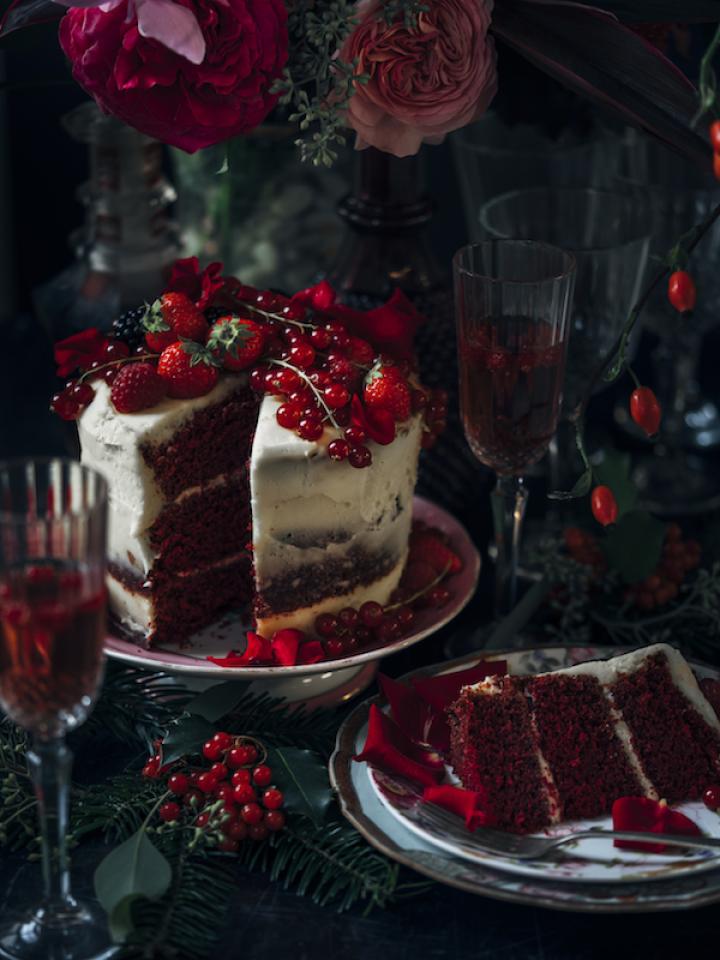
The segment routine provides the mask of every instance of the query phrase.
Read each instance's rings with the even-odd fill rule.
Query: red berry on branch
[[[203,812],[198,815],[195,821],[196,826],[202,828],[206,826],[209,821],[210,817],[209,812]]]
[[[168,787],[169,791],[178,796],[184,796],[188,791],[190,786],[189,781],[187,776],[181,773],[176,773],[171,775],[168,781]]]
[[[591,499],[591,507],[593,515],[598,522],[603,526],[607,526],[615,523],[618,517],[618,509],[614,494],[608,486],[601,485],[596,487],[592,492]]]
[[[197,786],[204,793],[211,793],[215,788],[217,781],[215,777],[208,771],[203,773],[198,777]]]
[[[320,614],[315,620],[315,631],[322,637],[330,637],[336,634],[339,625],[337,619],[331,614],[326,613],[324,614]]]
[[[334,658],[342,656],[344,652],[343,640],[338,637],[328,637],[324,643],[325,651],[329,657]]]
[[[266,839],[268,835],[268,827],[263,823],[257,823],[249,826],[248,831],[248,835],[250,839],[256,842],[259,842]]]
[[[282,792],[276,788],[271,788],[266,790],[265,790],[262,796],[262,802],[266,809],[271,810],[277,810],[282,806],[284,799]]]
[[[261,787],[269,786],[272,780],[272,771],[270,767],[264,764],[256,767],[253,771],[253,782]]]
[[[231,809],[235,801],[234,792],[234,788],[229,783],[216,781],[216,786],[213,792],[214,797],[223,801],[226,809]]]
[[[366,433],[361,427],[355,426],[351,426],[345,429],[344,434],[345,438],[352,444],[360,445],[364,443],[366,439]]]
[[[289,354],[291,362],[299,368],[305,370],[311,367],[315,360],[315,351],[309,343],[301,342],[296,342],[290,349]]]
[[[369,467],[372,462],[372,455],[370,450],[364,445],[358,445],[351,448],[348,457],[348,461],[352,467],[359,469]]]
[[[170,801],[160,805],[159,812],[160,819],[164,822],[168,822],[175,821],[179,818],[181,810],[180,806],[175,801]]]
[[[213,761],[218,760],[222,752],[222,749],[218,743],[214,740],[209,740],[202,746],[202,753],[205,758]]]
[[[331,333],[323,328],[314,328],[309,335],[311,342],[315,348],[322,350],[327,349],[332,341],[332,337]]]
[[[373,601],[367,601],[359,607],[359,618],[365,626],[372,629],[378,626],[383,621],[384,613],[382,606],[378,603]]]
[[[232,746],[233,738],[229,733],[222,731],[217,733],[212,737],[213,741],[217,743],[222,751],[226,750]]]
[[[297,403],[293,402],[286,402],[278,407],[276,414],[276,420],[281,427],[288,429],[293,429],[297,427],[301,418],[302,410],[301,406]]]
[[[251,771],[247,769],[237,769],[232,775],[231,780],[232,786],[239,786],[245,784],[249,784],[251,780]]]
[[[259,824],[263,818],[263,811],[259,804],[255,802],[251,802],[242,806],[240,813],[245,823],[249,825]]]
[[[328,406],[332,409],[340,408],[346,406],[350,401],[350,395],[348,391],[342,384],[336,383],[331,383],[324,391],[324,399]]]
[[[714,152],[716,153],[720,153],[720,120],[712,122],[709,129],[710,142]]]
[[[341,461],[347,459],[350,451],[350,444],[345,440],[341,439],[337,439],[330,442],[327,449],[328,455],[333,461]]]
[[[631,416],[635,423],[642,428],[649,437],[654,436],[658,432],[661,419],[661,407],[653,391],[646,387],[639,387],[632,392],[630,400],[630,408]]]
[[[297,428],[297,432],[300,438],[310,442],[318,440],[324,431],[324,427],[319,417],[305,416],[299,422]]]
[[[671,273],[668,283],[668,297],[671,304],[679,313],[689,313],[694,309],[696,302],[697,295],[694,281],[689,272],[682,270]]]
[[[248,833],[248,827],[242,819],[233,819],[223,828],[223,832],[230,838],[239,842],[246,838]]]
[[[183,801],[184,805],[194,809],[199,809],[204,803],[205,798],[202,793],[198,790],[191,788],[184,794]]]
[[[245,782],[234,787],[233,798],[235,802],[242,805],[252,803],[257,800],[256,792],[249,782]]]
[[[279,831],[283,829],[285,825],[285,816],[280,810],[271,809],[266,812],[264,817],[263,824],[269,830],[273,832]]]
[[[704,792],[702,798],[706,806],[711,810],[716,812],[720,812],[720,785],[714,784],[708,787]]]
[[[210,771],[209,771],[216,780],[217,781],[225,780],[228,775],[228,768],[223,763],[217,762],[211,766]]]
[[[142,770],[142,776],[146,778],[153,779],[157,778],[160,768],[160,757],[156,755],[152,757],[147,761]]]

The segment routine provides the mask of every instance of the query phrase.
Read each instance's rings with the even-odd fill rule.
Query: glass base
[[[107,924],[107,917],[100,907],[86,903],[77,903],[74,908],[55,910],[50,914],[42,907],[13,923],[0,925],[0,960],[102,960],[116,956],[120,948],[111,942]]]

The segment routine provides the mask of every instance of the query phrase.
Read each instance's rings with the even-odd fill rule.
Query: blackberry
[[[143,343],[145,332],[142,321],[147,311],[147,305],[143,305],[127,310],[118,317],[114,319],[112,325],[113,333],[116,338],[125,342],[132,350]]]

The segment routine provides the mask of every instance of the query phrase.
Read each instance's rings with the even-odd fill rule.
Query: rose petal
[[[320,662],[325,659],[325,653],[320,641],[309,641],[302,644],[299,649],[298,656],[298,663],[305,665]]]
[[[54,347],[54,358],[58,367],[57,372],[58,377],[64,377],[69,375],[79,368],[87,369],[100,355],[108,341],[106,336],[96,328],[89,328],[57,342]]]
[[[664,801],[656,801],[646,797],[622,797],[615,801],[612,808],[613,829],[618,830],[698,836],[702,834],[697,825],[683,814],[670,808]],[[655,853],[661,853],[668,849],[667,844],[615,839],[613,844],[619,848]]]
[[[272,657],[274,662],[282,666],[293,666],[297,664],[298,652],[301,643],[305,636],[303,632],[295,629],[287,628],[276,632],[272,639]]]
[[[443,776],[444,765],[429,766],[425,760],[427,753],[407,738],[394,721],[374,704],[370,707],[368,723],[368,733],[362,752],[354,757],[355,761],[368,763],[386,772],[397,774],[425,785],[431,785],[438,782]]]
[[[428,678],[413,678],[412,683],[419,696],[432,706],[436,711],[442,713],[456,700],[462,687],[468,685],[480,682],[489,676],[499,676],[507,673],[507,661],[481,661],[473,667],[463,670]]]
[[[141,36],[155,40],[192,63],[198,65],[205,59],[206,46],[204,37],[194,13],[185,7],[170,0],[135,0],[137,15],[138,29]]]
[[[388,701],[393,718],[403,732],[412,740],[429,744],[442,753],[447,753],[450,745],[449,727],[444,715],[439,715],[424,701],[419,696],[413,688],[382,674],[378,674],[378,682],[382,693]]]
[[[423,792],[423,800],[440,806],[463,819],[468,830],[473,831],[480,826],[491,826],[497,823],[497,819],[490,809],[486,796],[482,792],[470,791],[450,785],[426,786]]]

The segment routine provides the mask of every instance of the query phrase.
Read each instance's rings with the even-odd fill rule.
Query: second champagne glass
[[[466,439],[477,460],[496,471],[497,481],[492,500],[497,551],[496,582],[496,614],[506,614],[516,602],[519,544],[527,497],[522,474],[544,455],[557,426],[565,367],[576,262],[569,252],[535,241],[493,240],[463,247],[454,257],[455,306],[457,322],[461,412]]]

